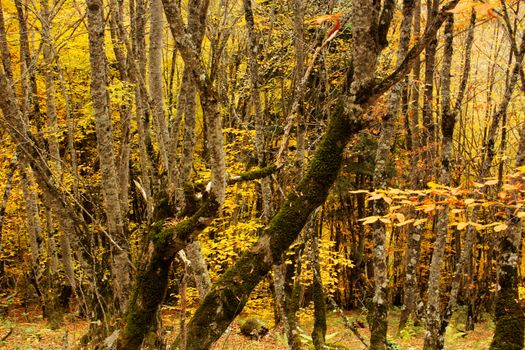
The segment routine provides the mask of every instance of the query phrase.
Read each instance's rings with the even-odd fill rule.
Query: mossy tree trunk
[[[316,350],[320,350],[325,348],[325,340],[327,328],[326,313],[326,303],[321,276],[320,253],[319,240],[322,236],[322,229],[318,225],[316,221],[317,214],[313,213],[311,220],[312,222],[311,227],[308,227],[309,235],[311,239],[311,261],[313,273],[313,292],[312,290],[314,306],[314,327],[312,331],[312,339]]]
[[[169,270],[176,254],[187,246],[193,236],[205,227],[209,220],[216,215],[218,208],[218,203],[211,197],[204,202],[197,212],[191,217],[173,226],[169,226],[162,220],[157,221],[152,227],[148,235],[147,252],[144,262],[137,275],[132,292],[126,319],[125,327],[121,332],[117,341],[117,349],[139,349],[146,333],[154,322],[156,314],[167,290]]]
[[[518,216],[518,212],[524,209],[509,207],[507,211],[507,228],[500,241],[500,256],[498,260],[498,279],[495,312],[495,318],[496,328],[490,350],[516,350],[524,348],[525,325],[525,317],[523,308],[519,303],[519,298],[518,287],[519,281],[518,274],[523,227],[522,223]],[[518,153],[516,157],[516,167],[523,167],[525,164],[525,125],[521,131]],[[523,172],[517,181],[522,187],[525,183]],[[518,203],[520,194],[515,194],[514,198]]]
[[[522,227],[521,220],[512,214],[508,224],[509,226],[500,241],[500,255],[499,262],[497,292],[495,308],[495,319],[496,327],[490,350],[518,350],[523,349],[524,345],[525,316],[523,309],[519,303],[518,290],[518,264],[520,252],[519,248],[522,234]]]
[[[364,121],[347,119],[340,112],[333,117],[330,126],[305,176],[296,189],[290,195],[279,211],[273,218],[257,243],[240,257],[235,265],[227,271],[217,283],[213,286],[194,316],[188,325],[187,344],[191,344],[192,349],[208,349],[214,341],[218,339],[233,319],[243,308],[251,292],[261,280],[269,271],[273,263],[281,260],[282,253],[293,243],[306,222],[311,212],[323,203],[338,172],[342,157],[342,153],[351,135],[362,129]]]
[[[364,128],[369,120],[364,116],[363,110],[401,79],[410,69],[411,63],[428,44],[444,21],[446,12],[455,7],[459,0],[449,1],[443,6],[442,10],[429,25],[426,32],[410,51],[394,73],[377,83],[374,82],[376,62],[379,51],[377,44],[378,39],[384,38],[373,30],[366,18],[373,13],[375,8],[372,1],[356,1],[352,2],[353,16],[353,47],[354,73],[349,95],[347,99],[341,99],[333,111],[330,124],[303,177],[294,190],[290,192],[286,200],[267,226],[258,242],[241,256],[235,265],[230,268],[212,288],[188,325],[187,344],[191,344],[192,349],[208,349],[221,335],[235,317],[240,313],[254,288],[269,271],[273,263],[279,262],[284,251],[293,243],[304,226],[311,212],[324,202],[339,170],[344,150],[351,137]],[[182,41],[184,37],[184,30],[180,30],[180,20],[176,10],[176,5],[170,0],[163,0],[167,17],[173,32]],[[377,29],[386,36],[388,27]]]

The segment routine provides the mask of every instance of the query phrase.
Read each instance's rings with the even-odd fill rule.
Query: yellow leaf
[[[410,220],[403,221],[396,224],[395,226],[400,227],[404,226],[411,223],[415,221],[414,219],[410,219]]]
[[[494,231],[496,232],[500,232],[506,230],[508,226],[508,225],[504,223],[502,223],[498,224],[498,225],[494,227]]]
[[[457,230],[463,230],[470,224],[467,222],[461,222],[457,224]]]
[[[427,220],[427,218],[423,218],[425,219],[419,219],[414,222],[414,226],[418,226],[426,222]]]
[[[381,194],[375,194],[371,196],[367,199],[368,201],[377,200],[383,198],[383,195]]]
[[[387,218],[380,218],[379,220],[384,223],[389,224],[391,223],[391,220]]]
[[[432,189],[435,188],[439,188],[444,186],[434,182],[429,182],[428,181],[427,186]]]
[[[404,215],[401,213],[396,213],[394,214],[396,218],[399,222],[401,222],[405,221],[405,215]]]
[[[498,180],[496,179],[492,179],[494,180],[489,180],[484,183],[484,184],[489,186],[498,184]]]
[[[487,3],[478,3],[473,6],[473,7],[476,12],[482,17],[486,16],[490,17],[495,18],[496,16],[493,10],[495,6],[493,4]]]
[[[446,11],[450,13],[457,14],[464,13],[471,9],[474,5],[475,4],[462,2],[454,7],[453,9]]]
[[[485,227],[484,225],[474,222],[469,222],[469,224],[473,226],[475,229],[480,230],[484,229]]]
[[[361,219],[357,220],[360,221],[364,222],[363,223],[363,225],[371,224],[374,223],[380,219],[380,216],[371,216]]]
[[[436,209],[436,208],[435,204],[426,204],[428,205],[423,205],[422,208],[424,212],[428,213]]]
[[[523,173],[525,173],[525,165],[523,166],[521,166],[516,169],[517,170]]]
[[[517,215],[518,218],[525,218],[525,213],[524,211],[520,211]]]
[[[393,200],[392,198],[385,196],[384,195],[383,199],[386,203],[390,205],[391,203],[392,205]]]
[[[349,191],[350,194],[356,194],[365,193],[369,193],[369,191],[365,190],[356,190],[352,191]]]
[[[502,186],[503,190],[508,191],[512,191],[519,190],[520,187],[517,185],[507,184],[505,184]]]
[[[463,209],[453,209],[450,211],[453,215],[454,214],[462,213],[463,211]]]
[[[465,205],[469,205],[475,202],[475,199],[471,198],[469,198],[465,200],[464,203]]]

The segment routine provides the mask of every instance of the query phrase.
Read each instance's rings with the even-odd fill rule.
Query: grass
[[[0,339],[7,335],[12,327],[12,332],[0,345],[0,350],[30,349],[41,350],[50,350],[63,349],[68,346],[72,349],[79,349],[78,344],[79,339],[87,330],[89,323],[72,315],[67,315],[64,327],[54,331],[49,329],[36,308],[31,308],[27,314],[21,309],[10,310],[9,318],[0,321]],[[462,325],[454,320],[447,330],[445,350],[479,350],[488,349],[493,333],[493,324],[488,318],[476,325],[476,329],[470,333],[461,331]],[[273,328],[268,335],[259,341],[246,338],[240,334],[238,322],[234,322],[226,334],[222,336],[212,349],[217,350],[259,350],[268,349],[283,350],[287,349],[284,343],[280,328]],[[389,338],[393,343],[397,344],[399,349],[410,350],[422,349],[424,329],[410,324],[407,329],[400,334],[396,334],[399,315],[398,311],[392,311],[389,320]],[[332,348],[360,350],[365,348],[350,330],[346,328],[340,316],[331,312],[328,316],[328,343],[335,346]],[[173,341],[178,330],[178,317],[173,310],[167,310],[163,314],[164,325],[169,329],[174,329],[166,335],[168,343]],[[312,328],[312,321],[307,312],[302,314],[301,323],[306,350],[308,347],[308,338]],[[344,316],[354,319],[365,320],[365,314],[361,312],[347,312]],[[359,331],[366,340],[369,336],[368,328],[360,328]],[[258,316],[246,314],[244,316]]]

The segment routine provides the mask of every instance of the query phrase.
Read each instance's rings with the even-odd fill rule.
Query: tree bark
[[[371,304],[368,317],[370,326],[371,336],[370,349],[385,350],[387,346],[388,288],[388,275],[386,241],[386,226],[378,220],[372,227],[372,240],[374,244],[373,262],[374,276],[374,294]],[[375,157],[375,166],[373,180],[375,190],[384,189],[388,184],[388,174],[387,169],[395,133],[395,128],[403,86],[403,80],[394,86],[391,92],[387,111],[383,118],[381,135]],[[403,5],[403,18],[400,33],[400,41],[397,54],[397,65],[401,64],[408,51],[410,38],[412,16],[414,5],[414,0],[404,0]],[[373,215],[382,216],[388,214],[388,205],[382,200],[373,202]]]
[[[311,238],[311,260],[313,275],[312,297],[314,304],[314,326],[312,332],[312,339],[316,350],[326,349],[325,340],[327,328],[326,311],[326,303],[321,274],[320,255],[319,238],[322,238],[322,228],[318,228],[317,217],[317,212],[313,212],[311,219],[311,228],[307,224],[306,228]]]
[[[411,61],[420,53],[444,21],[446,12],[454,7],[458,1],[453,1],[446,3],[421,40],[414,46],[396,72],[377,84],[372,85],[378,52],[375,39],[371,36],[366,17],[371,14],[372,3],[354,1],[353,8],[355,21],[353,25],[353,57],[355,70],[349,100],[340,102],[339,108],[333,112],[331,122],[303,178],[271,221],[258,242],[233,265],[212,288],[188,325],[188,344],[192,344],[194,349],[208,349],[211,345],[223,332],[236,315],[240,312],[252,290],[268,272],[273,262],[280,261],[282,253],[295,239],[304,225],[310,213],[325,201],[329,189],[336,177],[342,157],[342,153],[351,136],[363,128],[367,121],[362,116],[362,109],[381,94],[404,77],[410,66]],[[209,330],[204,335],[201,330],[205,328]]]
[[[420,224],[409,228],[410,229],[406,250],[405,285],[403,299],[403,305],[400,316],[398,332],[405,328],[405,326],[410,316],[416,309],[417,291],[417,283],[416,268],[419,260],[422,236],[424,231],[424,224]],[[419,88],[417,84],[413,84],[409,105],[409,109],[408,113],[410,134],[411,138],[410,142],[411,148],[409,149],[414,155],[411,159],[410,165],[415,169],[418,167],[418,150],[422,142],[420,135],[419,120]],[[416,39],[420,37],[421,13],[421,0],[415,0],[413,22],[413,35]],[[419,81],[421,66],[419,56],[414,60],[412,81]],[[416,176],[412,178],[411,184],[413,188],[420,188],[420,176]],[[415,218],[420,220],[420,217]]]
[[[495,319],[496,327],[492,342],[490,346],[490,350],[513,350],[523,349],[524,345],[525,325],[525,316],[524,311],[519,302],[519,295],[518,291],[519,279],[519,270],[520,250],[522,238],[523,226],[518,214],[523,211],[523,208],[511,206],[507,208],[507,228],[499,241],[500,255],[497,264],[497,290],[495,308]],[[523,167],[525,164],[525,127],[522,127],[520,135],[519,147],[515,162],[515,167]],[[525,183],[525,181],[522,173],[517,181],[522,187]],[[521,69],[521,61],[516,60],[515,69]],[[523,37],[519,56],[523,57]],[[519,194],[515,194],[513,199],[517,202]]]
[[[7,170],[6,182],[4,186],[4,192],[2,198],[2,203],[0,209],[0,253],[4,252],[3,251],[3,237],[2,232],[5,215],[7,205],[11,191],[12,187],[12,182],[14,174],[17,168],[18,162],[18,158],[16,154],[15,154],[12,159]],[[3,278],[5,271],[5,262],[2,258],[0,261],[0,278]]]
[[[445,204],[443,209],[437,210],[436,237],[433,249],[431,263],[429,271],[428,298],[426,312],[426,329],[424,347],[425,350],[441,350],[444,346],[444,331],[441,327],[442,313],[440,299],[441,275],[443,261],[448,234],[448,205]],[[454,21],[453,14],[448,14],[444,32],[445,40],[443,58],[441,91],[442,107],[442,123],[441,127],[442,135],[442,147],[441,162],[439,172],[439,183],[445,186],[450,186],[450,168],[452,153],[454,127],[456,122],[455,117],[451,112],[450,95],[451,68],[453,52],[453,37]],[[438,201],[444,201],[446,197],[439,197]]]
[[[131,267],[129,257],[129,250],[127,246],[127,240],[124,233],[123,220],[120,202],[120,192],[117,179],[116,160],[114,153],[112,120],[109,108],[109,97],[107,89],[106,61],[104,39],[104,29],[103,2],[99,0],[86,0],[87,10],[91,76],[91,91],[95,120],[102,184],[105,202],[108,231],[119,247],[113,250],[111,268],[114,279],[115,294],[120,311],[125,311],[131,286]]]
[[[465,269],[472,254],[472,250],[476,237],[475,228],[469,227],[466,234],[460,256],[455,268],[450,291],[450,297],[441,320],[440,331],[446,330],[451,317],[456,307],[457,299],[461,282]],[[452,109],[448,108],[443,108],[444,114],[442,122],[442,126],[443,130],[453,128],[459,114],[465,93],[471,66],[471,52],[474,36],[474,30],[476,22],[476,12],[472,11],[468,34],[466,41],[465,57],[463,67],[463,72],[458,93],[456,100],[455,105]],[[451,148],[451,144],[447,144],[447,148]],[[453,115],[446,116],[449,112]],[[443,149],[445,152],[445,144]],[[450,158],[447,162],[451,162]],[[445,131],[442,132],[445,136]]]

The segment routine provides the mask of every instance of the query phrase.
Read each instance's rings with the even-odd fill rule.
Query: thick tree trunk
[[[496,294],[495,317],[496,328],[490,348],[492,350],[516,350],[524,348],[525,323],[525,316],[524,311],[519,302],[519,295],[518,291],[519,279],[519,273],[520,249],[522,241],[523,226],[521,221],[518,216],[518,213],[523,212],[523,208],[513,208],[511,207],[507,209],[507,228],[500,239],[500,255],[498,261],[497,294]],[[523,167],[525,164],[525,127],[522,127],[518,152],[516,158],[516,167]],[[525,180],[522,172],[521,177],[517,180],[523,187]],[[514,199],[518,200],[519,194],[515,194]]]
[[[145,335],[154,321],[160,302],[164,297],[167,287],[170,266],[176,254],[185,248],[189,239],[206,226],[204,223],[216,215],[218,207],[216,202],[212,199],[206,202],[192,217],[172,227],[165,226],[163,221],[156,222],[148,234],[149,241],[147,251],[147,255],[144,260],[144,265],[138,272],[127,314],[125,327],[120,333],[117,343],[117,349],[130,350],[140,348]]]

